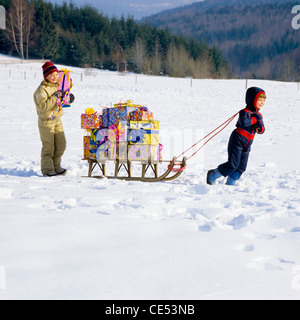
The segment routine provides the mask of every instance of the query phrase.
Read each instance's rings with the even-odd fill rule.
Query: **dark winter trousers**
[[[228,148],[228,162],[221,164],[218,168],[221,174],[225,177],[229,176],[237,180],[246,170],[248,162],[249,154],[251,150],[251,146],[254,140],[249,140],[240,134],[234,131],[231,136],[229,141]]]

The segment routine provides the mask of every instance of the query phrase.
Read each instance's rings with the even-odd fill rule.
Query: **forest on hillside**
[[[175,34],[186,36],[191,36],[208,44],[217,46],[230,64],[234,76],[241,77],[247,77],[251,76],[266,79],[274,79],[292,81],[300,81],[300,30],[293,29],[291,23],[293,18],[292,9],[299,1],[280,0],[268,1],[207,0],[157,14],[146,19],[151,25],[162,29],[167,28]]]
[[[215,46],[210,46],[203,42],[194,38],[171,34],[167,28],[161,29],[145,24],[138,23],[131,17],[109,18],[100,13],[94,8],[90,6],[78,7],[71,3],[64,3],[54,5],[43,0],[0,0],[0,4],[6,8],[6,30],[0,30],[0,52],[13,55],[18,55],[23,59],[33,58],[50,59],[56,63],[64,64],[78,67],[95,68],[117,71],[133,72],[157,75],[166,75],[176,77],[212,78],[226,78],[231,76],[231,70],[228,63],[223,57],[219,49]]]

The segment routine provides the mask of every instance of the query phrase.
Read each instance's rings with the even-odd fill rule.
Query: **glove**
[[[71,105],[75,100],[75,96],[72,94],[69,95],[69,101]]]
[[[62,90],[58,90],[58,91],[54,93],[54,97],[55,96],[58,98],[63,98],[65,96],[66,92]]]
[[[258,113],[254,113],[253,116],[254,117],[257,119],[257,122],[262,121],[263,121],[263,117]]]
[[[262,120],[262,117],[260,117],[260,120],[258,120],[255,126],[259,133],[260,132],[263,130],[264,126],[264,124]]]

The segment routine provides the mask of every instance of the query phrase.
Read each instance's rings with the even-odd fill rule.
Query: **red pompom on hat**
[[[57,68],[54,64],[50,62],[47,62],[42,66],[44,78],[45,79],[51,74],[55,72],[56,72],[60,73],[59,72]]]

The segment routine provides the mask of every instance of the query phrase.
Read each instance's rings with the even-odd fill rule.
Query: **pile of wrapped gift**
[[[115,104],[112,108],[106,108],[102,110],[102,114],[100,114],[93,109],[88,108],[81,116],[81,128],[86,130],[87,134],[84,137],[84,159],[89,159],[131,161],[162,161],[162,146],[159,142],[159,121],[154,120],[153,114],[147,107],[133,104],[129,99],[126,103]]]

